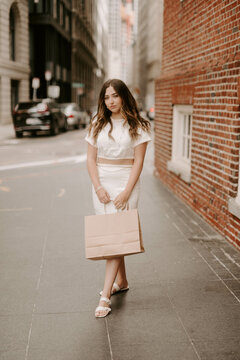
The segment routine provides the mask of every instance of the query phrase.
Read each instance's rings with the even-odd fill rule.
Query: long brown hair
[[[125,120],[123,126],[127,123],[129,124],[129,133],[132,139],[136,139],[139,135],[138,134],[138,129],[141,128],[146,131],[150,133],[150,123],[146,120],[140,116],[135,99],[134,98],[127,86],[124,82],[118,79],[110,79],[104,83],[100,92],[99,96],[97,113],[91,121],[89,129],[89,135],[92,131],[94,141],[96,142],[98,135],[103,128],[109,123],[110,125],[109,136],[112,137],[111,134],[113,127],[111,117],[112,112],[106,107],[105,102],[105,94],[108,87],[112,86],[116,92],[121,98],[122,102],[121,114]]]

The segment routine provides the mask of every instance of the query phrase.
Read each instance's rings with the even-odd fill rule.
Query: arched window
[[[15,18],[13,8],[10,9],[9,22],[9,44],[10,56],[10,60],[15,61],[16,59],[16,51],[15,49],[16,43],[15,39],[16,33]]]

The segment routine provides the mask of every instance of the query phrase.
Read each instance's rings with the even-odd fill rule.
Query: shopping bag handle
[[[121,211],[127,211],[128,209],[129,211],[129,202],[127,201],[125,209]],[[106,205],[108,205],[104,203],[104,211],[106,215]],[[115,200],[111,199],[110,198],[110,202],[113,202]],[[119,212],[120,210],[121,209],[117,209],[117,212]]]

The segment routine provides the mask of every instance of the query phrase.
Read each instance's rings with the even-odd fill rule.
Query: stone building
[[[40,79],[40,86],[37,92],[37,98],[44,98],[48,96],[47,87],[49,84],[58,85],[60,88],[60,95],[58,100],[61,102],[71,101],[71,0],[53,0],[49,1],[43,0],[39,0],[35,1],[31,0],[29,3],[30,40],[30,64],[31,68],[30,85],[30,96],[32,99],[32,94],[31,81],[34,76]],[[46,71],[51,72],[51,81],[47,83],[45,76]]]
[[[72,97],[73,101],[78,102],[83,109],[90,110],[96,102],[99,88],[105,79],[107,70],[107,23],[106,19],[108,15],[107,10],[107,4],[102,0],[97,1],[93,0],[85,1],[72,0]]]
[[[16,103],[20,101],[28,100],[29,96],[29,49],[28,10],[28,0],[1,0],[0,3],[0,124],[6,124],[12,122],[12,111]]]
[[[135,14],[137,2],[139,0],[108,0],[109,16],[109,65],[109,69],[108,74],[109,78],[118,78],[122,80],[128,84],[128,85],[132,85],[132,72],[133,50],[133,46],[135,34]]]
[[[154,107],[155,101],[155,80],[160,74],[162,50],[163,13],[163,0],[156,1],[154,0],[139,0],[138,7],[138,35],[137,37],[135,61],[133,63],[135,68],[137,66],[137,74],[135,87],[139,89],[138,100],[140,106],[147,111]]]
[[[193,208],[196,212],[202,216],[232,243],[236,246],[240,246],[240,178],[239,163],[240,129],[239,109],[240,95],[240,29],[239,25],[240,11],[239,1],[214,1],[200,2],[185,0],[177,1],[165,0],[164,14],[163,51],[161,74],[156,83],[155,152],[155,166],[159,177],[173,192]]]

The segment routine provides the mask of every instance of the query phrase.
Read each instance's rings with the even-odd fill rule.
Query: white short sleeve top
[[[85,139],[87,142],[94,146],[98,148],[98,157],[109,159],[134,159],[134,147],[142,143],[151,141],[151,137],[147,132],[140,128],[138,130],[139,137],[135,140],[132,140],[129,133],[129,125],[126,123],[123,127],[124,119],[118,120],[112,119],[113,129],[111,133],[113,139],[109,137],[108,133],[110,129],[110,124],[107,124],[98,135],[96,142],[95,144],[92,134],[86,136]]]

